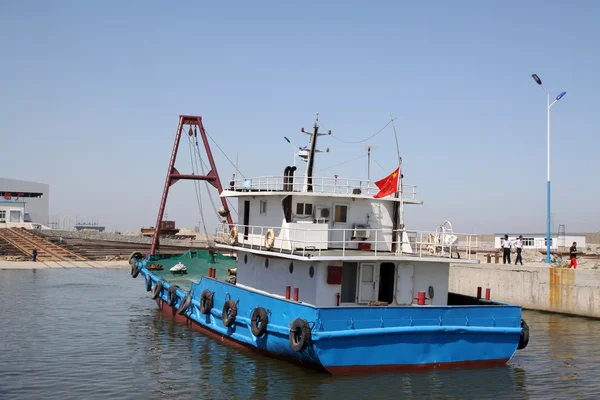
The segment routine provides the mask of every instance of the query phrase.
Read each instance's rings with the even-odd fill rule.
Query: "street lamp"
[[[537,74],[532,74],[532,77],[537,84],[546,92],[547,96],[547,236],[546,241],[547,253],[546,262],[551,264],[551,257],[550,253],[551,243],[551,201],[550,203],[551,195],[550,172],[550,108],[567,93],[563,91],[559,94],[551,104],[550,101],[550,94],[544,87],[541,80]]]

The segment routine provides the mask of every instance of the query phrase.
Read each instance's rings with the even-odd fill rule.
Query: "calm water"
[[[233,350],[181,324],[172,322],[157,311],[141,279],[130,279],[127,270],[79,270],[0,271],[0,399],[308,399],[312,398],[377,399],[591,399],[600,397],[600,321],[527,311],[523,313],[531,329],[531,340],[527,349],[521,351],[504,367],[479,370],[434,371],[405,374],[383,374],[364,377],[335,377],[301,368],[287,363]]]

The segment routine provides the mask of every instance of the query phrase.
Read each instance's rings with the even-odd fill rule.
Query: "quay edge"
[[[553,268],[545,265],[528,265],[480,264],[451,264],[450,269],[449,289],[453,292],[472,296],[476,295],[477,287],[482,287],[484,294],[486,288],[491,288],[491,299],[512,304],[516,304],[526,309],[559,313],[585,317],[600,318],[600,270],[584,269]]]

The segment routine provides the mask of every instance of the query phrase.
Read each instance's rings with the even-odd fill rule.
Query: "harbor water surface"
[[[370,399],[600,399],[600,321],[524,310],[524,317],[532,330],[529,346],[518,353],[506,366],[486,369],[437,371],[335,377],[276,360],[236,350],[172,320],[160,312],[141,279],[131,279],[128,269],[83,269],[45,270],[0,270],[0,399],[315,399],[319,398]]]

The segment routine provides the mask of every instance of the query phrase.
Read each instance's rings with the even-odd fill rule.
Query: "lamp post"
[[[550,101],[550,94],[544,87],[541,80],[537,74],[532,74],[532,77],[537,84],[546,92],[547,96],[547,231],[546,246],[547,250],[546,263],[551,263],[551,256],[550,252],[551,246],[551,194],[550,171],[550,108],[567,93],[563,91],[559,94],[551,104]]]

